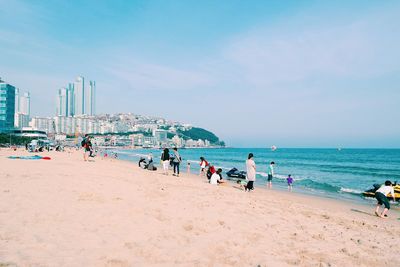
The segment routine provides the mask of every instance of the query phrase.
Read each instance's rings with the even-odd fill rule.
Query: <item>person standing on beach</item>
[[[84,161],[88,161],[88,158],[91,151],[91,146],[92,146],[90,141],[90,137],[89,135],[85,135],[85,137],[82,141],[82,146],[84,150]]]
[[[190,174],[190,162],[188,162],[187,165],[187,174]]]
[[[287,178],[288,189],[291,193],[292,192],[293,178],[292,179],[291,174],[289,174]]]
[[[181,162],[181,158],[177,148],[175,147],[173,150],[174,157],[173,162],[173,166],[174,174],[172,175],[179,177],[179,167]]]
[[[208,162],[205,159],[204,157],[200,157],[200,171],[199,176],[206,176],[206,169],[204,169],[208,166]]]
[[[256,167],[255,163],[253,159],[254,156],[251,152],[248,156],[248,159],[246,160],[247,178],[246,176],[248,183],[247,181],[247,185],[243,188],[245,188],[245,192],[248,191],[254,190],[254,183],[256,179]]]
[[[267,178],[267,184],[268,188],[272,188],[272,181],[274,173],[274,167],[275,163],[272,161],[269,166],[267,170],[268,177]]]
[[[161,158],[163,169],[165,175],[168,175],[168,168],[170,161],[169,149],[167,148],[165,148],[162,153]]]
[[[376,198],[378,202],[375,210],[375,214],[381,218],[385,218],[387,213],[390,208],[390,204],[388,199],[387,197],[389,193],[390,193],[393,199],[393,201],[397,201],[395,199],[394,189],[393,189],[391,181],[385,181],[385,184],[380,187],[375,193],[375,198]],[[385,207],[381,214],[379,214],[379,209],[381,205],[384,205]]]

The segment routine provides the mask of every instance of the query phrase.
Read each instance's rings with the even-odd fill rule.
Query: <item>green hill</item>
[[[193,126],[190,130],[186,130],[186,131],[179,130],[177,131],[178,133],[182,138],[186,140],[190,139],[197,140],[199,139],[206,140],[210,141],[211,144],[220,145],[224,145],[224,142],[220,141],[218,137],[213,133],[209,131],[202,128],[194,127]]]

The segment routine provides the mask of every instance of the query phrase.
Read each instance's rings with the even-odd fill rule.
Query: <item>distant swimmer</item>
[[[375,214],[381,218],[385,218],[387,215],[388,210],[390,209],[390,205],[389,201],[387,197],[389,193],[390,193],[394,201],[396,201],[395,198],[394,189],[393,189],[391,181],[385,181],[385,184],[380,187],[375,193],[375,196],[378,202],[376,207]],[[379,209],[381,205],[384,205],[385,207],[381,214],[379,214]]]

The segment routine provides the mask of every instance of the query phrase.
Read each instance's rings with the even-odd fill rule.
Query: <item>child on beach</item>
[[[248,183],[244,180],[242,180],[238,179],[236,183],[238,184],[240,189],[245,189],[247,184]]]
[[[187,174],[190,174],[190,162],[188,162],[187,165]]]
[[[292,190],[293,178],[292,179],[291,174],[289,174],[287,178],[288,189],[291,193]]]
[[[376,208],[375,212],[376,216],[383,218],[385,218],[387,213],[390,208],[390,204],[388,199],[387,197],[389,193],[390,193],[393,199],[393,201],[397,201],[395,199],[394,189],[393,189],[391,181],[385,181],[385,184],[380,187],[375,193],[375,196],[378,202]],[[379,209],[381,205],[384,205],[385,207],[381,214],[379,214]]]
[[[272,187],[272,181],[274,173],[274,167],[275,163],[272,161],[269,166],[267,171],[268,175],[267,179],[268,187],[269,188],[271,189]]]

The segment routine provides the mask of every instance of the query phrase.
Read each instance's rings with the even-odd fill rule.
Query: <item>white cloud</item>
[[[192,70],[184,70],[162,65],[143,63],[128,62],[123,66],[119,65],[111,68],[106,68],[106,71],[120,79],[122,79],[128,83],[132,88],[140,89],[163,90],[167,89],[170,90],[182,90],[193,89],[202,86],[206,86],[212,83],[211,77],[205,73]]]
[[[321,77],[325,79],[350,78],[365,78],[381,74],[399,69],[400,53],[398,49],[400,42],[399,35],[393,35],[395,30],[400,26],[399,20],[394,20],[392,16],[397,16],[394,12],[368,16],[346,24],[340,23],[336,25],[308,25],[308,27],[296,27],[296,21],[292,21],[290,25],[281,25],[273,29],[267,28],[260,28],[238,36],[227,45],[223,52],[224,58],[241,69],[247,82],[256,86],[262,87],[285,83],[303,82],[309,79],[317,79]]]

